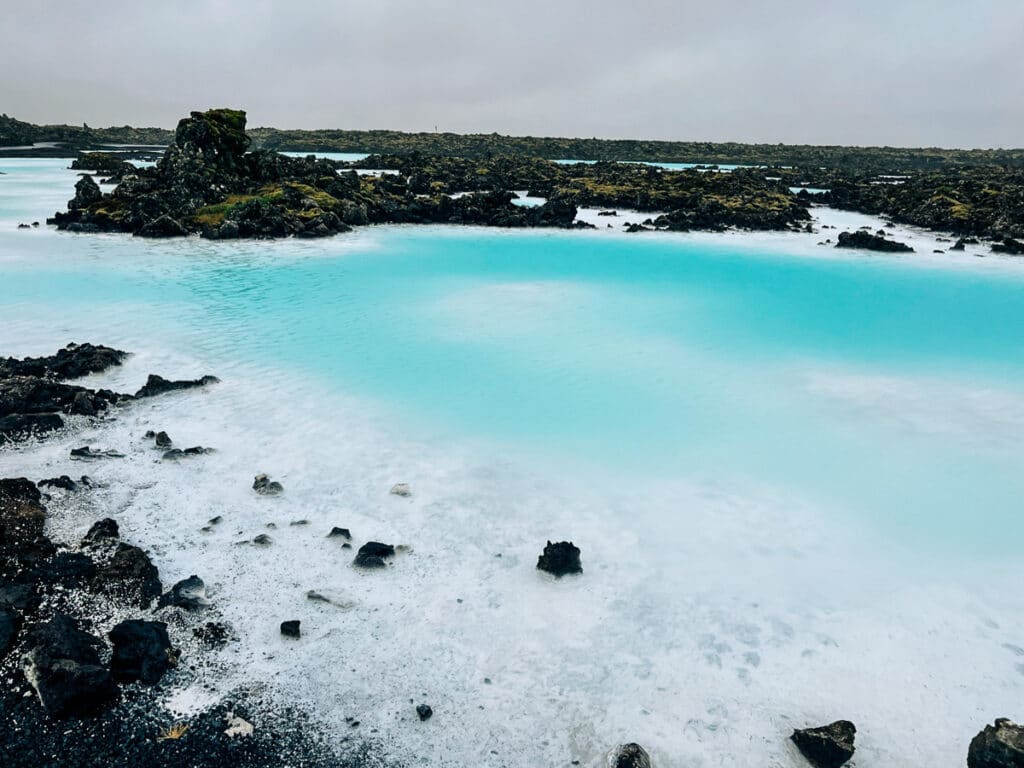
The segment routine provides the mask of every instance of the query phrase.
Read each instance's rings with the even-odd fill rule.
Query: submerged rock
[[[162,460],[174,460],[211,453],[214,449],[201,446],[195,446],[184,449],[172,449],[165,452],[162,456]]]
[[[855,725],[851,721],[841,720],[825,726],[795,730],[791,738],[801,752],[811,764],[819,768],[838,768],[847,762],[854,754]]]
[[[581,550],[571,542],[562,541],[553,544],[549,539],[543,552],[538,559],[537,568],[559,577],[570,574],[581,573],[583,569],[580,560]]]
[[[72,458],[90,460],[94,459],[115,458],[124,458],[125,455],[113,449],[100,450],[102,449],[95,449],[89,446],[84,446],[70,450],[70,454]]]
[[[35,690],[44,709],[53,717],[60,718],[70,715],[84,715],[93,714],[117,696],[118,692],[109,672],[101,665],[99,653],[102,643],[99,639],[81,630],[73,618],[59,613],[49,621],[30,630],[26,643],[28,649],[22,660],[22,668],[27,679]]]
[[[1024,727],[1004,718],[998,718],[992,726],[987,726],[973,738],[969,746],[967,761],[968,768],[1024,768]]]
[[[328,538],[343,538],[350,541],[352,537],[349,529],[335,526],[331,530],[328,535]]]
[[[167,592],[160,597],[157,607],[175,606],[190,610],[195,610],[211,605],[206,596],[205,583],[196,574],[178,582]]]
[[[390,494],[402,497],[410,497],[412,494],[410,486],[406,483],[396,483],[390,490]]]
[[[279,482],[270,480],[268,475],[262,473],[255,476],[253,484],[253,490],[262,495],[277,495],[284,491],[283,487]]]
[[[608,763],[609,768],[651,768],[651,763],[649,755],[643,747],[636,743],[627,743],[617,747],[609,754]]]
[[[151,685],[157,683],[169,667],[177,661],[166,630],[167,625],[161,621],[127,620],[116,625],[109,634],[113,647],[113,652],[110,664],[111,673],[114,679],[120,682],[130,682],[139,681]]]
[[[384,568],[386,564],[385,560],[395,555],[395,547],[391,545],[370,541],[360,547],[354,560],[354,565],[363,568]]]
[[[207,375],[195,380],[168,380],[158,375],[150,374],[145,385],[133,395],[137,398],[149,397],[173,391],[200,387],[219,382],[219,379],[211,375]]]
[[[281,623],[280,627],[280,631],[283,636],[294,638],[301,638],[301,633],[300,626],[301,622],[298,620],[289,620]]]

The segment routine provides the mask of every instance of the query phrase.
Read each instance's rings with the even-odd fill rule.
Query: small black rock
[[[161,431],[155,434],[155,446],[161,448],[170,448],[172,445],[172,441],[168,434],[164,431]]]
[[[416,711],[421,721],[425,721],[431,718],[433,714],[432,708],[428,705],[424,704],[421,704],[416,707]]]
[[[385,559],[393,557],[395,553],[395,548],[391,545],[371,541],[361,546],[354,561],[354,565],[364,568],[382,568],[386,567]]]
[[[301,637],[300,622],[299,620],[289,620],[281,623],[280,628],[281,634],[286,637],[299,638]]]
[[[851,721],[841,720],[825,726],[795,730],[791,738],[808,761],[817,768],[838,768],[847,762],[854,754],[855,725]]]
[[[339,537],[343,538],[347,540],[351,540],[351,535],[349,529],[345,528],[337,527],[332,527],[332,528],[328,535],[328,538],[334,538]]]
[[[542,554],[538,559],[537,568],[559,577],[569,574],[582,573],[582,568],[580,556],[581,550],[572,543],[563,541],[555,543],[548,541]]]

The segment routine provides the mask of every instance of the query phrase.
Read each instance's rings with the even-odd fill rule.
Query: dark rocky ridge
[[[215,377],[207,376],[197,380],[169,381],[153,374],[136,394],[118,393],[105,389],[95,390],[65,383],[65,380],[103,371],[122,362],[128,356],[125,352],[102,346],[71,344],[50,357],[17,359],[13,358],[0,359],[0,446],[24,437],[44,434],[63,428],[66,414],[97,418],[113,406],[175,390],[204,386],[217,381]],[[86,458],[94,455],[88,450],[82,450],[81,455]]]
[[[671,211],[656,227],[679,230],[724,228],[787,229],[809,219],[807,204],[760,173],[706,174],[695,172],[669,172],[647,166],[610,163],[567,166],[533,158],[503,157],[472,160],[450,157],[372,157],[367,163],[399,172],[379,177],[359,175],[347,164],[309,157],[292,158],[266,150],[249,151],[244,111],[221,109],[193,114],[179,123],[174,141],[154,168],[132,169],[107,158],[90,155],[79,162],[104,169],[120,182],[112,192],[103,194],[89,175],[83,176],[66,211],[49,220],[61,229],[79,232],[127,232],[146,237],[170,237],[197,234],[210,239],[301,237],[321,237],[347,231],[353,226],[378,223],[441,223],[509,227],[588,227],[575,221],[578,205],[622,206],[647,211]],[[514,189],[539,190],[548,201],[536,207],[514,205]]]

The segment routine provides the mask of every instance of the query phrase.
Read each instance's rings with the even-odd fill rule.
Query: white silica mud
[[[17,196],[0,195],[0,355],[46,354],[71,341],[103,343],[133,352],[124,365],[82,383],[134,392],[151,372],[178,379],[215,374],[222,383],[134,403],[95,425],[0,454],[0,476],[91,475],[99,484],[87,505],[54,503],[49,533],[55,540],[76,541],[100,515],[117,518],[123,538],[148,549],[166,585],[196,573],[235,635],[200,682],[168,694],[167,705],[183,717],[239,687],[261,686],[309,710],[339,746],[368,738],[399,763],[460,766],[597,765],[617,742],[639,741],[657,766],[802,766],[788,738],[793,729],[844,718],[856,722],[858,767],[962,765],[971,736],[996,717],[1024,717],[1024,618],[1019,551],[1024,421],[1024,272],[1013,260],[961,254],[877,255],[821,247],[815,235],[527,233],[433,227],[378,227],[318,242],[157,242],[15,229],[9,222],[52,209],[50,180],[75,178],[55,165],[21,181]],[[557,579],[535,569],[546,541],[571,540],[582,550],[583,574]],[[386,569],[360,570],[351,565],[358,547],[370,540],[399,547]],[[216,452],[170,461],[143,434],[166,429],[177,447],[207,446]],[[122,459],[72,462],[69,449],[86,444],[125,453]],[[284,485],[279,496],[252,491],[258,472]],[[860,227],[857,217],[815,208],[820,221]],[[327,535],[335,525],[352,531],[352,548]],[[301,639],[281,637],[285,620],[301,621]],[[422,702],[435,713],[422,723],[414,708]]]

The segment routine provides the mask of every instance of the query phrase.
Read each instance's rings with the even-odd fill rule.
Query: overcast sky
[[[545,135],[767,142],[1024,147],[1024,2],[1020,0],[825,0],[650,0],[443,1],[341,0],[174,0],[157,4],[140,0],[38,0],[22,3],[0,0],[0,111],[27,121],[172,126],[189,110],[228,105],[248,110],[250,125],[313,128],[381,128]]]

